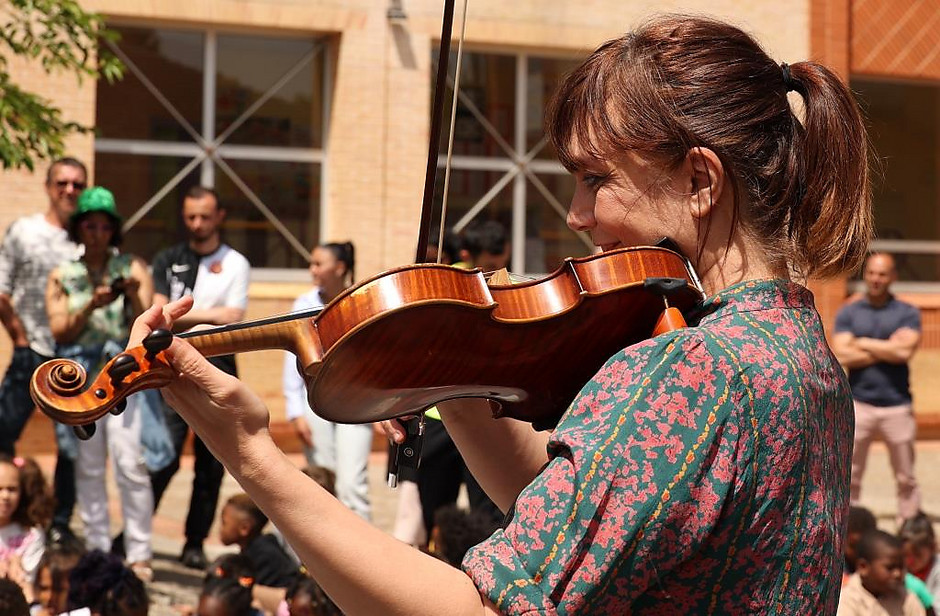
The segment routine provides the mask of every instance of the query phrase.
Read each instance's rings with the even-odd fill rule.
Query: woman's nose
[[[571,201],[566,218],[566,223],[569,228],[575,231],[586,231],[594,227],[593,204],[593,200],[581,195],[576,192]]]

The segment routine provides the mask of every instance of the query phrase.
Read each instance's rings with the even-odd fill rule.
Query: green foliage
[[[48,101],[17,86],[11,79],[8,68],[10,54],[39,62],[46,72],[63,71],[74,73],[80,84],[83,78],[104,78],[111,82],[123,76],[123,64],[105,48],[98,45],[100,40],[116,40],[116,33],[106,29],[102,16],[84,11],[76,0],[0,0],[0,160],[4,168],[34,168],[34,159],[49,159],[64,155],[64,139],[73,131],[86,132],[89,128],[62,119],[61,110]]]

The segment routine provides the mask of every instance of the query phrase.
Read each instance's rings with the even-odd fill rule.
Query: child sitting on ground
[[[44,528],[50,523],[53,507],[53,500],[41,470],[34,460],[0,454],[0,577],[7,577],[19,584],[30,604],[35,598],[34,587],[37,569],[44,550],[45,542]]]
[[[30,608],[26,598],[20,585],[8,578],[0,577],[0,613],[4,616],[30,616]]]
[[[477,511],[462,509],[455,505],[450,505],[439,508],[435,513],[433,525],[427,551],[455,567],[459,567],[467,550],[487,539],[499,526],[488,513]]]
[[[279,602],[284,599],[286,588],[292,584],[300,572],[296,563],[287,555],[273,535],[262,532],[268,521],[264,514],[246,494],[237,494],[230,498],[221,511],[219,533],[222,543],[226,545],[239,545],[242,554],[248,557],[254,566],[255,576],[254,596],[266,611],[275,611]]]
[[[904,545],[905,562],[909,571],[925,583],[933,597],[935,605],[940,605],[940,558],[937,554],[937,543],[932,523],[928,515],[920,511],[916,516],[907,520],[902,524],[899,535]]]
[[[203,587],[196,610],[196,616],[251,616],[255,613],[252,607],[252,599],[251,590],[234,579],[223,577],[213,577],[208,579]]]
[[[342,616],[342,612],[316,582],[308,576],[299,576],[287,590],[286,597],[286,615],[291,616]]]
[[[71,573],[69,581],[68,604],[70,615],[78,616],[83,613],[92,616],[148,616],[149,602],[144,584],[134,572],[118,557],[100,550],[95,550],[83,555]]]
[[[871,530],[861,537],[856,547],[856,570],[843,587],[838,609],[838,616],[922,616],[926,614],[925,608],[914,594],[907,591],[904,580],[905,572],[900,539],[880,530]]]
[[[39,606],[36,616],[56,616],[66,611],[69,588],[69,576],[85,552],[84,546],[78,541],[67,541],[48,545],[38,567],[36,582],[36,600]]]

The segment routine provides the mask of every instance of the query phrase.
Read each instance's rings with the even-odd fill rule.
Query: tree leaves
[[[91,129],[63,119],[61,110],[54,103],[20,87],[13,82],[8,71],[9,57],[16,56],[38,62],[47,73],[62,71],[74,74],[80,84],[84,78],[106,78],[110,83],[123,77],[123,68],[121,61],[98,43],[103,39],[117,41],[117,33],[106,29],[103,17],[83,10],[76,0],[4,0],[0,13],[0,161],[5,169],[26,168],[33,171],[36,159],[51,159],[63,155],[65,137],[74,132],[86,132]]]

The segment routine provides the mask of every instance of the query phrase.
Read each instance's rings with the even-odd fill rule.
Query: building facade
[[[128,66],[123,80],[114,84],[47,75],[34,65],[13,63],[14,80],[54,100],[70,119],[95,127],[95,133],[71,138],[70,153],[89,163],[94,182],[113,189],[127,222],[125,248],[148,259],[160,248],[182,238],[178,210],[182,192],[196,182],[217,188],[228,212],[224,238],[249,258],[253,267],[249,317],[286,312],[295,296],[307,289],[306,252],[318,241],[354,241],[359,279],[413,261],[423,187],[434,73],[439,45],[442,0],[85,0],[84,7],[103,14],[121,37],[110,49]],[[857,90],[871,118],[875,147],[888,155],[883,181],[876,188],[879,235],[902,263],[902,292],[925,309],[925,348],[940,348],[940,296],[934,286],[940,275],[940,146],[940,10],[912,0],[788,0],[773,3],[745,0],[630,1],[472,0],[469,7],[456,118],[446,226],[460,228],[479,217],[499,220],[512,230],[512,270],[536,274],[552,271],[564,257],[589,254],[590,242],[565,228],[564,213],[574,185],[545,144],[542,125],[545,104],[559,78],[600,43],[659,11],[704,13],[727,19],[754,33],[776,59],[792,63],[809,57],[833,66]],[[46,207],[38,173],[5,172],[0,187],[0,226],[17,216]],[[239,356],[242,374],[269,402],[276,419],[282,412],[278,353],[262,352]],[[823,317],[830,323],[854,281],[813,283]],[[914,371],[918,397],[940,412],[940,398],[924,379],[935,356],[929,350]],[[444,179],[439,173],[437,195],[440,203]],[[440,166],[448,146],[442,139]],[[460,2],[454,30],[461,26]]]

